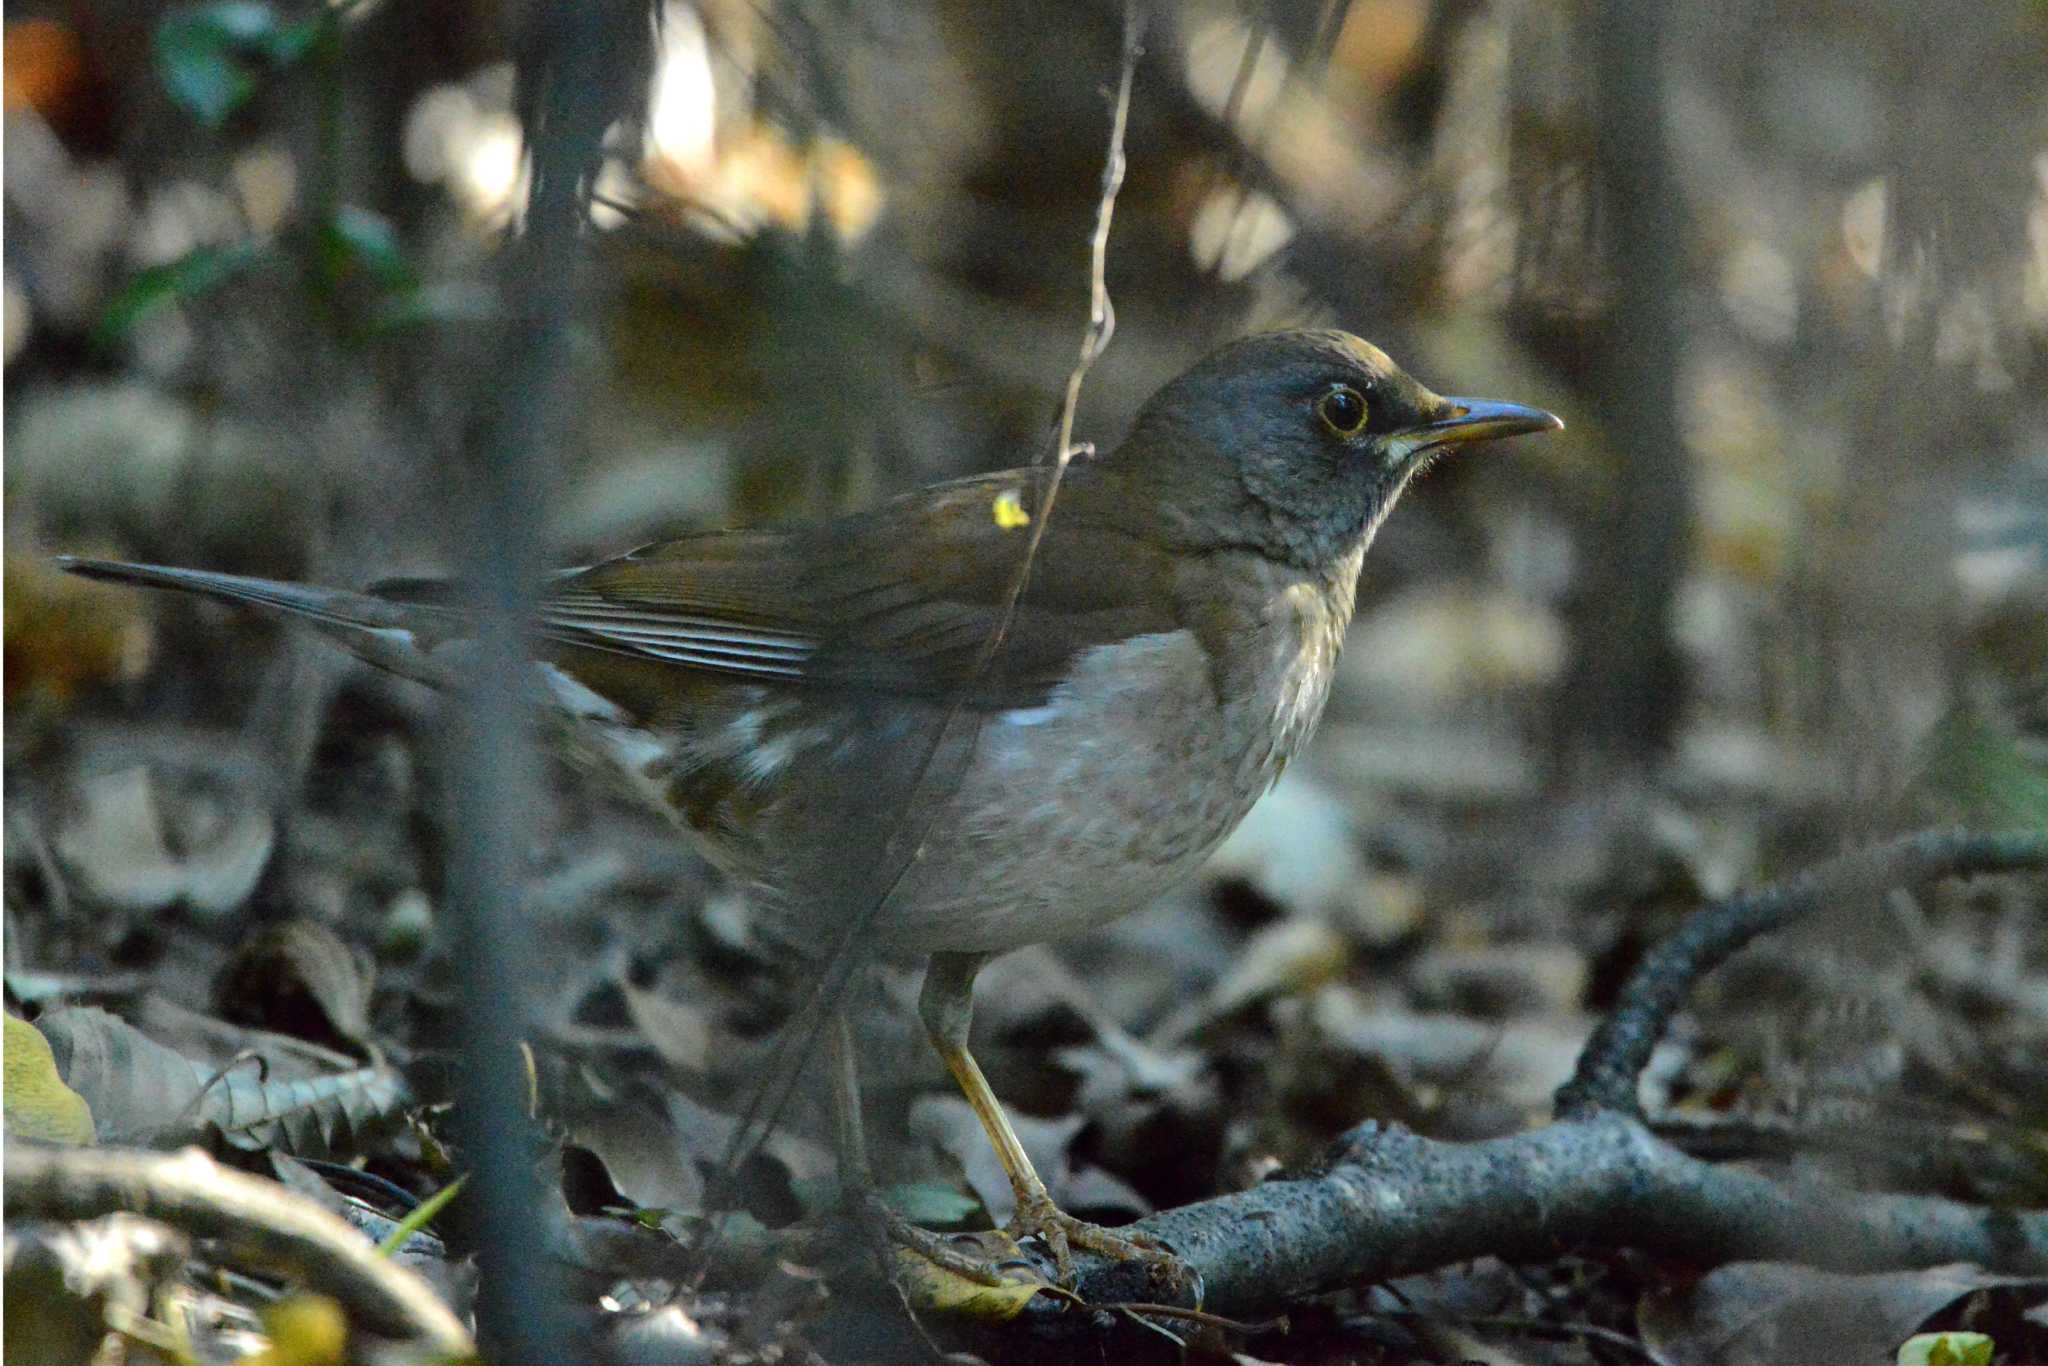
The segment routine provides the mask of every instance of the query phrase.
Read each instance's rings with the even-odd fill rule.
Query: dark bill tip
[[[1563,430],[1562,419],[1547,411],[1523,405],[1478,399],[1452,397],[1443,399],[1439,418],[1413,429],[1413,434],[1424,437],[1434,446],[1489,440],[1523,434]]]

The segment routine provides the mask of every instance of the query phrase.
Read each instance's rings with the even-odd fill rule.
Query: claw
[[[1041,1294],[1072,1298],[1049,1279],[1034,1259],[1005,1231],[940,1235],[918,1227],[876,1201],[876,1214],[883,1222],[885,1236],[895,1247],[892,1263],[895,1281],[917,1310],[1001,1321],[1013,1318]]]
[[[1127,1234],[1079,1219],[1059,1209],[1048,1197],[1020,1202],[1005,1231],[1014,1241],[1033,1236],[1045,1245],[1053,1261],[1060,1286],[1071,1289],[1076,1284],[1073,1251],[1079,1249],[1114,1261],[1141,1263],[1152,1281],[1177,1293],[1194,1285],[1195,1277],[1187,1265],[1162,1242],[1143,1234]]]

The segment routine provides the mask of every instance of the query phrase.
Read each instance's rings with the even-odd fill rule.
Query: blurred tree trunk
[[[1610,255],[1613,294],[1595,354],[1602,422],[1617,451],[1613,505],[1585,529],[1583,595],[1572,676],[1563,692],[1562,752],[1587,756],[1596,765],[1645,766],[1668,747],[1682,708],[1682,680],[1670,626],[1674,597],[1687,546],[1691,512],[1691,480],[1680,442],[1677,409],[1678,328],[1683,288],[1678,194],[1662,124],[1662,8],[1634,0],[1602,0],[1589,31],[1598,93],[1596,151],[1600,236]]]

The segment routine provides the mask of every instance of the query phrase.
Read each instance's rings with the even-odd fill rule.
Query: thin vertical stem
[[[466,559],[479,617],[474,672],[455,709],[452,794],[459,806],[450,844],[447,883],[452,935],[466,966],[457,1003],[464,1055],[456,1093],[458,1133],[471,1160],[480,1264],[478,1334],[493,1361],[535,1363],[573,1360],[563,1285],[545,1254],[540,1202],[533,1199],[533,1140],[521,1046],[533,1028],[527,985],[537,979],[538,953],[520,894],[540,776],[525,715],[530,676],[527,631],[542,573],[551,454],[563,439],[587,186],[610,110],[606,68],[616,34],[600,6],[537,10],[521,77],[535,88],[525,116],[533,186],[522,238],[507,249],[501,291],[504,336],[491,365],[472,377],[478,413],[486,418],[466,502],[450,520],[467,531]]]

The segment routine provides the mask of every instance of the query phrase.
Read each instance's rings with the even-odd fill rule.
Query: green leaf
[[[919,1182],[890,1186],[881,1192],[884,1203],[907,1219],[920,1226],[946,1228],[964,1225],[982,1212],[979,1200],[948,1185],[935,1182]]]
[[[123,338],[139,321],[169,305],[198,297],[268,257],[268,245],[253,238],[223,246],[199,248],[175,261],[138,272],[104,310],[91,336],[95,345],[105,347]]]
[[[1921,746],[1922,765],[1915,792],[1939,818],[1973,824],[2036,829],[2048,824],[2048,770],[2012,729],[1968,703],[1956,707],[1933,729]]]
[[[154,36],[154,52],[161,80],[173,100],[207,127],[218,128],[255,93],[256,82],[244,65],[244,58],[272,40],[278,27],[277,15],[266,5],[239,0],[225,0],[172,13],[159,23]]]
[[[1991,1366],[1995,1343],[1988,1335],[1972,1332],[1947,1332],[1916,1335],[1901,1345],[1897,1353],[1897,1366]]]
[[[390,1258],[404,1247],[413,1234],[426,1227],[464,1188],[469,1178],[469,1173],[464,1173],[419,1204],[399,1222],[377,1248],[377,1255]]]
[[[416,288],[417,276],[406,256],[394,226],[382,216],[359,207],[343,206],[320,228],[320,249],[338,276],[349,265],[361,266],[384,288],[395,292]]]
[[[393,292],[372,309],[368,331],[374,335],[389,333],[429,324],[476,323],[494,320],[500,316],[495,293],[488,288],[469,282],[450,282]]]

